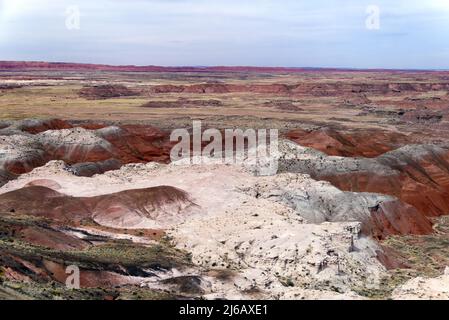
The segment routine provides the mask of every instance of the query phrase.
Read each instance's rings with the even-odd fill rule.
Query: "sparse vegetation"
[[[449,265],[449,216],[438,218],[434,227],[435,231],[433,234],[421,236],[389,237],[383,244],[393,249],[398,253],[400,259],[403,259],[406,264],[410,266],[410,269],[415,271],[424,276],[433,277],[441,275],[445,267]]]
[[[107,271],[145,275],[147,269],[164,270],[175,268],[181,269],[191,264],[189,254],[174,248],[168,238],[163,240],[159,244],[149,245],[134,244],[128,241],[110,240],[103,244],[89,247],[83,250],[56,250],[26,242],[11,231],[11,226],[32,228],[43,227],[50,228],[46,220],[30,216],[2,214],[0,218],[0,242],[1,264],[26,273],[32,272],[15,260],[16,258],[42,268],[42,261],[47,260],[66,265],[74,264],[85,270]],[[173,299],[178,297],[170,293],[144,288],[139,288],[131,285],[112,289],[97,288],[76,290],[69,290],[62,284],[53,281],[49,282],[43,278],[30,274],[32,281],[22,282],[7,280],[4,276],[4,268],[0,266],[0,299],[12,298],[17,299],[106,299]]]
[[[15,281],[6,281],[0,284],[0,300],[4,299],[47,300],[136,300],[161,300],[176,299],[181,297],[162,291],[154,290],[147,288],[141,288],[133,286],[125,286],[113,289],[93,288],[75,290],[71,289],[67,289],[64,285],[54,282],[45,283],[33,282],[26,283]]]
[[[89,161],[88,169],[101,175],[105,170],[94,171],[101,157],[114,157],[119,168],[122,164],[140,162],[169,162],[169,131],[174,128],[190,128],[193,120],[202,119],[204,128],[230,128],[279,129],[282,137],[334,156],[372,158],[411,143],[447,142],[447,97],[448,80],[434,73],[358,72],[284,72],[280,73],[236,72],[122,72],[60,71],[49,78],[43,69],[38,71],[19,70],[3,71],[2,78],[12,85],[0,89],[1,116],[4,120],[30,118],[62,118],[67,126],[61,127],[38,124],[27,130],[22,122],[4,121],[0,126],[5,134],[5,152],[14,149],[15,140],[9,138],[22,132],[31,146],[45,146],[48,141],[38,139],[45,130],[56,130],[55,149],[51,156],[47,148],[33,150],[46,156],[23,164],[18,156],[20,166],[2,182],[14,185],[17,175],[45,164],[49,159],[62,159],[73,168]],[[351,259],[358,255],[353,238],[350,253],[342,249],[345,270],[325,259],[341,258],[334,250],[350,236],[339,232],[326,237],[331,225],[341,223],[325,217],[329,224],[319,232],[311,234],[313,244],[298,245],[302,240],[290,235],[308,227],[309,219],[295,229],[287,230],[291,219],[276,227],[278,207],[265,214],[274,219],[265,225],[254,222],[265,222],[263,209],[280,197],[270,190],[260,208],[250,206],[252,218],[246,219],[238,212],[235,225],[243,228],[221,234],[225,229],[234,227],[231,220],[213,220],[219,228],[211,228],[209,223],[194,227],[182,208],[169,224],[157,215],[145,214],[145,218],[159,217],[162,221],[134,224],[134,218],[123,217],[123,221],[132,221],[129,225],[117,223],[116,214],[131,212],[133,207],[122,207],[122,202],[136,203],[127,193],[121,198],[114,194],[100,193],[113,198],[112,205],[100,208],[90,199],[66,208],[61,206],[80,196],[66,190],[74,184],[64,184],[65,177],[49,186],[61,194],[70,194],[46,208],[40,207],[41,199],[37,196],[31,207],[27,202],[32,196],[19,197],[20,208],[5,201],[4,213],[0,213],[0,297],[50,299],[169,299],[181,297],[197,298],[205,294],[217,294],[204,283],[211,281],[214,290],[223,285],[222,295],[229,292],[256,297],[270,296],[270,285],[287,294],[296,291],[322,291],[340,297],[351,289],[360,295],[372,299],[389,299],[395,287],[416,276],[438,276],[449,262],[449,218],[438,219],[435,234],[423,236],[393,236],[382,242],[411,268],[393,270],[374,288],[367,285],[372,255],[353,265]],[[348,171],[338,169],[338,179],[344,175],[343,184],[336,187],[349,191],[364,192],[378,183],[380,187],[372,192],[399,194],[404,190],[389,191],[390,175],[385,182],[371,183],[371,171],[352,182],[351,178],[366,162],[358,159],[353,162],[341,162]],[[105,275],[105,288],[70,290],[62,285],[63,268],[71,263],[79,266],[88,276]],[[79,126],[88,131],[85,135],[69,135],[69,148],[60,148],[67,140],[56,131]],[[266,248],[264,243],[256,246],[259,235],[265,236],[265,227],[273,227],[272,247]],[[84,138],[86,147],[76,160],[64,158]],[[142,194],[137,206],[152,214],[148,194]],[[178,244],[193,252],[196,264],[189,252],[178,250],[166,232],[173,234]],[[204,229],[215,233],[210,244],[218,250],[209,250],[208,237],[201,234]],[[314,179],[330,181],[334,169],[323,166],[318,171],[329,171],[329,175]],[[193,183],[183,182],[186,194],[198,192]],[[287,256],[290,240],[296,245],[295,260]],[[422,181],[403,184],[411,192],[416,192]],[[130,173],[123,184],[143,185]],[[430,109],[418,114],[410,113],[422,102]],[[444,158],[424,167],[447,167]],[[437,184],[444,172],[425,176]],[[107,222],[91,212],[96,210],[113,218]],[[71,213],[84,206],[86,210],[75,220]],[[255,235],[246,242],[237,241],[247,232]],[[98,192],[88,188],[81,193],[87,198]],[[199,197],[205,211],[214,205]],[[46,219],[21,213],[48,215],[55,219]],[[134,225],[151,226],[158,229],[133,229]],[[146,288],[154,281],[163,291]],[[325,200],[321,195],[318,202],[330,212]],[[304,200],[312,202],[309,186]],[[448,187],[436,187],[445,197]],[[397,221],[386,221],[392,225],[406,220],[399,216]],[[414,205],[413,193],[405,202]],[[218,193],[228,191],[227,181]],[[338,207],[347,212],[343,199]],[[238,251],[230,238],[243,247]],[[31,154],[31,148],[16,151]],[[201,178],[201,184],[210,183],[208,178]],[[226,199],[240,199],[231,193]],[[88,160],[83,156],[94,149]],[[408,125],[406,114],[414,120]],[[431,200],[432,193],[421,195]],[[372,172],[377,182],[377,168]],[[405,227],[398,232],[412,232]],[[439,125],[424,127],[427,122]],[[382,266],[371,266],[383,272]],[[352,287],[353,283],[363,283],[358,287]],[[60,210],[49,215],[52,208]],[[430,222],[424,232],[431,230]],[[110,181],[108,176],[101,183]]]
[[[436,277],[441,275],[445,267],[449,265],[449,216],[436,219],[435,227],[435,233],[430,235],[416,236],[396,236],[390,237],[381,244],[392,249],[396,252],[398,258],[410,267],[407,269],[395,269],[390,271],[388,276],[381,280],[379,288],[353,288],[355,292],[363,296],[373,299],[388,299],[395,288],[409,280],[418,276],[431,277]]]

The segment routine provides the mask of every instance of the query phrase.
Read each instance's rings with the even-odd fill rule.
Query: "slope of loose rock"
[[[434,278],[428,278],[418,277],[408,281],[404,284],[394,290],[392,295],[392,299],[403,300],[449,300],[449,268],[446,268],[445,272],[442,276]]]

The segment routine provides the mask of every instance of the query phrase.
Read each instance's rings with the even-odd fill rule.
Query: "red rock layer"
[[[54,144],[46,141],[42,141],[42,150],[37,149],[36,152],[28,157],[10,161],[6,164],[6,170],[15,174],[20,174],[28,172],[35,168],[43,165],[50,160],[62,160],[71,165],[82,163],[104,163],[109,165],[101,167],[117,169],[117,165],[110,165],[110,161],[118,161],[122,164],[154,161],[164,163],[168,163],[170,159],[170,151],[173,144],[169,140],[169,133],[150,126],[138,125],[123,125],[123,126],[97,132],[99,136],[107,141],[111,144],[111,148],[100,145],[86,145],[73,143],[69,144]],[[29,133],[36,134],[49,130],[69,129],[75,127],[71,124],[62,120],[54,119],[37,123],[27,123],[23,125],[21,129]],[[77,126],[90,130],[102,129],[108,125],[92,123],[84,123]],[[95,173],[101,173],[107,170],[93,171]]]
[[[73,126],[67,122],[63,120],[57,119],[50,119],[50,120],[39,122],[35,124],[31,123],[22,126],[20,130],[30,133],[35,134],[49,130],[53,130],[68,129],[72,128]]]
[[[416,234],[421,235],[431,233],[433,230],[431,221],[420,213],[412,206],[396,200],[394,201],[383,202],[376,207],[371,209],[371,215],[369,220],[363,223],[363,230],[365,234],[369,234],[376,239],[381,240],[392,235],[399,235]]]
[[[384,132],[372,130],[358,132],[340,133],[327,128],[313,131],[295,130],[286,134],[288,138],[302,145],[317,149],[329,155],[351,157],[372,157],[374,162],[392,169],[394,173],[389,175],[381,172],[357,169],[342,171],[331,174],[318,171],[310,172],[314,179],[329,181],[338,188],[345,191],[380,193],[396,197],[408,206],[399,206],[393,202],[384,203],[373,211],[369,220],[365,222],[365,232],[381,240],[389,235],[406,234],[428,234],[433,232],[432,225],[430,218],[449,214],[449,151],[437,150],[431,147],[423,149],[418,146],[411,145],[406,149],[386,152],[411,143],[407,136],[393,132]],[[369,162],[366,167],[369,168]]]
[[[441,122],[444,118],[449,116],[449,108],[445,107],[447,108],[440,110],[436,111],[434,110],[430,110],[426,108],[421,108],[414,110],[405,112],[401,119],[406,122],[416,123],[421,124],[433,124]]]
[[[444,159],[437,156],[432,159],[430,158],[424,159],[418,163],[401,166],[396,168],[401,173],[396,176],[391,176],[379,175],[374,172],[363,173],[357,172],[336,175],[319,178],[329,181],[334,185],[343,190],[359,192],[371,192],[392,195],[413,206],[426,217],[434,217],[449,214],[449,165],[447,161],[449,160],[449,153]]]
[[[377,258],[380,262],[387,270],[400,269],[404,269],[411,268],[398,253],[394,250],[388,247],[387,247],[380,245],[380,250],[376,251],[377,257]]]
[[[170,159],[170,151],[173,144],[169,140],[169,133],[160,130],[153,127],[141,125],[125,125],[120,127],[120,130],[106,131],[100,136],[109,142],[114,146],[113,153],[115,158],[119,160],[123,163],[130,163],[156,161],[157,162],[168,163]]]
[[[372,222],[377,233],[381,236],[386,232],[392,234],[426,234],[432,232],[431,225],[427,217],[434,217],[449,214],[449,152],[444,155],[432,155],[415,162],[409,159],[407,163],[399,162],[390,165],[400,173],[392,176],[380,175],[375,172],[356,172],[326,176],[317,176],[316,178],[329,181],[337,187],[343,190],[359,192],[371,192],[392,195],[415,208],[422,218],[417,217],[416,213],[403,213],[394,206],[382,207],[372,214]],[[412,216],[415,222],[410,224]]]
[[[177,204],[188,206],[196,206],[190,200],[187,193],[182,190],[168,186],[161,186],[143,189],[129,190],[116,193],[92,197],[74,197],[63,194],[43,186],[29,186],[20,189],[5,193],[0,195],[0,212],[12,212],[38,216],[48,218],[54,221],[62,222],[68,225],[75,225],[86,219],[92,218],[96,215],[101,214],[105,216],[112,214],[118,209],[122,212],[134,212],[143,217],[152,218],[158,218],[155,215],[158,209],[166,205]]]
[[[30,171],[37,167],[43,166],[48,161],[47,158],[43,152],[35,152],[37,153],[22,158],[9,160],[4,163],[3,168],[8,174],[13,176],[22,174]]]
[[[112,150],[106,147],[99,145],[86,146],[81,144],[59,145],[55,145],[51,143],[44,143],[43,145],[46,155],[46,159],[51,160],[61,160],[65,161],[69,165],[80,163],[91,162],[100,162],[108,160],[113,158],[117,155]]]
[[[298,129],[290,131],[286,134],[287,138],[298,144],[316,149],[332,156],[357,157],[365,157],[372,158],[397,148],[408,143],[409,139],[405,135],[395,132],[389,132],[378,130],[367,130],[342,133],[330,128],[322,128],[317,130],[309,131]]]
[[[127,65],[119,66],[96,64],[86,64],[78,63],[56,62],[29,61],[0,61],[0,69],[7,70],[30,70],[34,69],[43,70],[68,70],[93,71],[97,70],[104,71],[116,71],[139,72],[267,72],[271,73],[284,72],[339,72],[343,71],[348,72],[358,72],[363,71],[397,73],[402,71],[400,70],[395,71],[380,69],[373,69],[365,70],[359,69],[315,68],[297,68],[275,67],[263,67],[241,66],[224,66],[202,67],[175,67],[151,66],[143,66]]]
[[[247,85],[239,84],[213,83],[207,83],[188,85],[156,85],[149,88],[149,93],[189,93],[204,94],[243,93],[274,94],[293,95],[330,96],[352,96],[355,94],[363,94],[382,95],[393,94],[401,92],[424,92],[445,90],[449,90],[449,83],[444,82],[440,83],[371,83],[367,84],[335,82],[336,83],[319,83],[303,82],[296,84],[251,84]]]

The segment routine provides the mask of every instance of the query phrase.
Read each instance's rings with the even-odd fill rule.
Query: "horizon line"
[[[55,67],[65,65],[69,68],[74,69],[77,67],[90,67],[99,71],[103,69],[136,69],[134,71],[138,71],[138,69],[146,69],[140,71],[155,72],[158,70],[148,70],[150,69],[166,69],[173,72],[173,69],[190,69],[194,71],[208,70],[221,69],[230,69],[230,71],[264,71],[262,70],[271,71],[319,71],[364,71],[379,72],[383,71],[400,72],[449,72],[449,69],[421,68],[384,68],[380,67],[374,68],[346,67],[327,67],[303,66],[299,67],[277,66],[232,65],[172,65],[168,66],[160,65],[109,64],[104,63],[59,61],[29,60],[0,60],[0,70],[4,69],[6,64],[6,69],[32,68],[45,69],[45,63],[49,67]],[[14,64],[20,64],[16,67]],[[106,71],[114,71],[112,70],[103,70]],[[25,64],[33,64],[28,66]],[[182,70],[177,71],[182,73]]]

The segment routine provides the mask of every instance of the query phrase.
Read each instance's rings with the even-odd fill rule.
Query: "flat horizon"
[[[0,60],[0,64],[5,63],[30,63],[57,64],[88,66],[98,66],[122,68],[130,67],[131,68],[165,68],[169,69],[174,68],[209,69],[216,68],[228,68],[267,69],[292,70],[297,69],[298,71],[310,69],[327,70],[337,70],[360,71],[420,71],[424,72],[428,71],[433,72],[449,72],[449,69],[414,68],[369,68],[347,67],[334,67],[298,66],[282,66],[260,65],[167,65],[145,64],[110,64],[91,62],[57,61],[31,60]],[[39,67],[43,69],[45,67]]]

